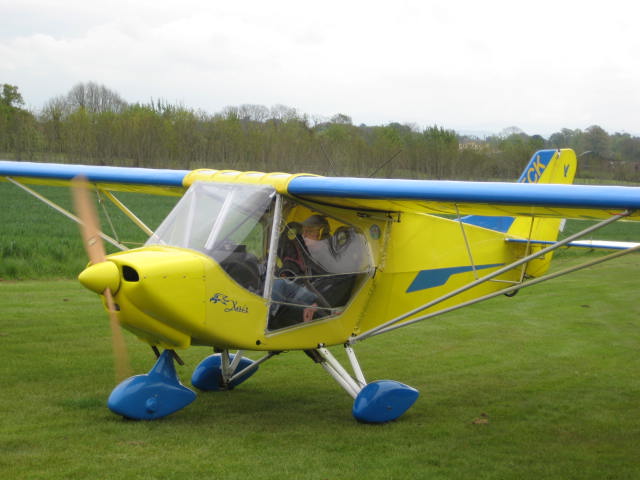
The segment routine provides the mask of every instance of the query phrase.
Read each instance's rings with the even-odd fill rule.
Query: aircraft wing
[[[444,214],[448,215],[529,216],[562,218],[601,219],[616,215],[628,210],[633,211],[628,219],[640,219],[640,187],[605,186],[557,184],[415,180],[347,178],[299,176],[291,180],[288,185],[288,193],[301,198],[325,204],[362,210],[372,210],[394,212],[410,211],[418,213]]]
[[[0,161],[0,181],[6,176],[22,183],[47,185],[68,186],[71,179],[79,175],[85,176],[89,182],[105,190],[126,191],[167,195],[181,195],[185,191],[182,182],[189,170],[158,169],[69,164],[41,163],[14,161]]]
[[[591,219],[608,218],[628,210],[632,212],[628,219],[640,219],[640,187],[604,186],[561,184],[450,181],[324,177],[307,175],[271,174],[213,170],[180,170],[6,161],[0,161],[0,180],[9,177],[24,183],[56,185],[68,185],[73,176],[84,175],[92,183],[106,190],[125,191],[170,195],[181,195],[192,181],[232,181],[256,183],[271,183],[279,192],[317,203],[367,211],[428,213],[449,215],[526,216]]]

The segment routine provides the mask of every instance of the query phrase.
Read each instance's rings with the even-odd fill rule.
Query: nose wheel
[[[201,390],[208,391],[228,390],[243,382],[256,372],[258,366],[251,368],[255,362],[247,358],[242,356],[241,352],[234,354],[230,354],[226,349],[221,352],[211,355],[200,362],[194,371],[191,380],[192,385]],[[242,375],[235,375],[240,371]]]
[[[174,366],[174,355],[172,350],[165,350],[159,357],[152,369],[146,374],[133,376],[120,383],[112,392],[108,400],[108,406],[111,411],[127,418],[139,420],[152,420],[164,417],[184,408],[194,401],[196,397],[195,392],[181,384]]]

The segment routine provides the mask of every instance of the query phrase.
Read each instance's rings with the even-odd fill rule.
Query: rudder
[[[577,159],[573,149],[559,149],[557,150],[541,150],[534,153],[529,163],[525,168],[517,183],[540,183],[569,184],[573,183],[577,165]]]
[[[561,149],[559,150],[542,150],[535,153],[519,178],[518,183],[542,183],[569,184],[573,183],[577,166],[577,157],[572,149]],[[564,220],[556,218],[513,217],[513,221],[506,232],[508,237],[541,241],[555,241],[564,224]],[[526,270],[526,274],[534,277],[542,275],[548,269],[552,256],[552,252],[528,263]],[[523,254],[529,254],[543,247],[537,246],[532,246]]]

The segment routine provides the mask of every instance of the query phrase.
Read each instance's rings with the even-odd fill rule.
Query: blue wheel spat
[[[140,420],[150,420],[164,417],[184,408],[195,400],[197,394],[180,383],[173,361],[173,353],[169,350],[165,350],[161,355],[152,369],[146,374],[130,377],[119,384],[112,392],[108,400],[108,407],[113,412],[128,418]]]
[[[390,380],[381,380],[370,383],[363,388],[355,399],[352,411],[354,417],[359,421],[369,423],[384,423],[397,419],[409,409],[415,402],[419,396],[419,392],[414,388],[398,382]]]

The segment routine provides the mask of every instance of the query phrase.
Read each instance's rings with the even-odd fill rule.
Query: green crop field
[[[0,181],[0,280],[74,278],[86,265],[87,261],[76,224],[15,186]],[[119,193],[117,197],[151,228],[155,229],[175,204],[179,197]],[[109,201],[105,200],[98,208],[103,229],[108,234],[132,247],[142,244],[145,240],[145,235]],[[613,240],[640,241],[640,222],[627,222],[623,224],[618,222],[597,233],[591,237]],[[38,186],[33,189],[65,208],[71,210],[71,194],[66,188]],[[564,234],[571,234],[586,226],[586,221],[568,221]],[[559,255],[574,255],[565,251]],[[108,251],[116,250],[107,244]]]
[[[74,277],[86,266],[87,260],[80,238],[78,226],[73,222],[51,208],[15,186],[8,183],[0,182],[0,279],[70,278]],[[178,197],[154,196],[126,193],[115,195],[151,228],[155,229],[177,201]],[[138,246],[145,241],[145,234],[109,201],[105,199],[98,208],[101,218],[102,227],[105,232],[123,242],[129,242],[131,246]],[[32,188],[69,211],[72,203],[70,191],[66,188],[38,186]],[[107,244],[108,249],[115,252],[115,248]]]
[[[250,380],[231,392],[201,393],[192,405],[172,416],[153,422],[129,422],[110,413],[104,404],[115,383],[108,321],[98,298],[70,279],[86,264],[74,225],[8,185],[0,185],[0,241],[2,268],[0,272],[0,380],[0,476],[13,479],[171,479],[200,478],[239,479],[402,479],[411,478],[456,479],[640,479],[640,307],[636,299],[640,256],[631,256],[522,291],[513,298],[503,297],[359,343],[355,346],[368,380],[391,378],[416,387],[422,393],[416,404],[399,420],[385,425],[361,425],[351,418],[351,400],[321,368],[299,352],[285,353],[264,364]],[[140,202],[140,216],[154,228],[176,199],[132,200]],[[149,348],[126,334],[135,372],[145,373],[155,361]],[[186,386],[197,362],[211,352],[207,348],[193,348],[181,353],[187,365],[177,368]],[[563,268],[596,253],[574,254],[558,252],[555,268]],[[609,238],[637,240],[633,225],[626,224],[609,231]],[[66,190],[57,189],[61,204],[68,201]]]

